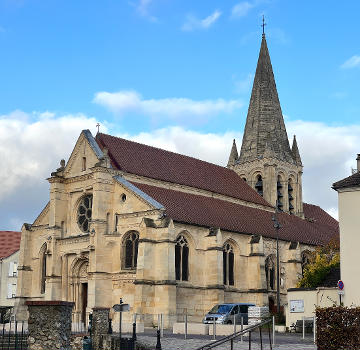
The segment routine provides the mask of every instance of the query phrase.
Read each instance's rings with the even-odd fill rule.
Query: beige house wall
[[[14,290],[16,294],[17,276],[17,270],[16,270],[19,259],[19,250],[8,257],[0,260],[0,307],[9,306],[11,307],[14,306],[15,298],[9,298],[8,291],[8,285],[15,285]],[[14,269],[13,264],[16,264]],[[10,271],[10,264],[12,269]]]
[[[360,306],[360,267],[358,262],[359,252],[358,248],[360,243],[359,214],[360,202],[360,188],[349,188],[347,189],[338,189],[339,207],[340,242],[341,272],[341,279],[343,280],[345,287],[344,304],[347,306]]]
[[[315,311],[316,307],[330,307],[339,302],[338,292],[337,288],[321,288],[323,287],[315,289],[307,289],[309,290],[301,289],[288,291],[287,296],[287,304],[285,308],[286,312],[286,326],[289,327],[293,324],[298,320],[302,320],[304,316],[306,318],[311,318],[315,316]],[[291,312],[290,307],[292,299],[294,301],[303,301],[304,305],[304,312]]]

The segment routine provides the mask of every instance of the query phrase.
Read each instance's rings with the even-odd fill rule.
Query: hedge
[[[339,306],[340,307],[318,308],[316,310],[317,346],[317,350],[356,350],[360,349],[360,307],[356,308],[350,308]]]

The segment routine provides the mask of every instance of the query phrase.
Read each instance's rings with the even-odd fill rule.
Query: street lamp
[[[273,214],[272,220],[274,223],[274,227],[276,231],[276,245],[277,265],[277,310],[278,318],[280,315],[280,267],[279,248],[279,230],[281,227],[277,217],[277,211],[276,209],[274,216]]]

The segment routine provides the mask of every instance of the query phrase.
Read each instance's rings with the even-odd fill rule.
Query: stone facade
[[[28,301],[27,304],[29,312],[28,325],[28,349],[33,350],[55,349],[64,350],[72,350],[70,343],[71,339],[71,320],[73,304],[74,303],[58,301]]]

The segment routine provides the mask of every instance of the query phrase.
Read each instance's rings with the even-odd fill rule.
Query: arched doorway
[[[88,264],[89,266],[88,258],[84,257],[76,258],[72,266],[71,270],[70,289],[71,300],[75,303],[73,311],[73,329],[81,331],[85,330],[88,323],[87,307],[88,303]]]

